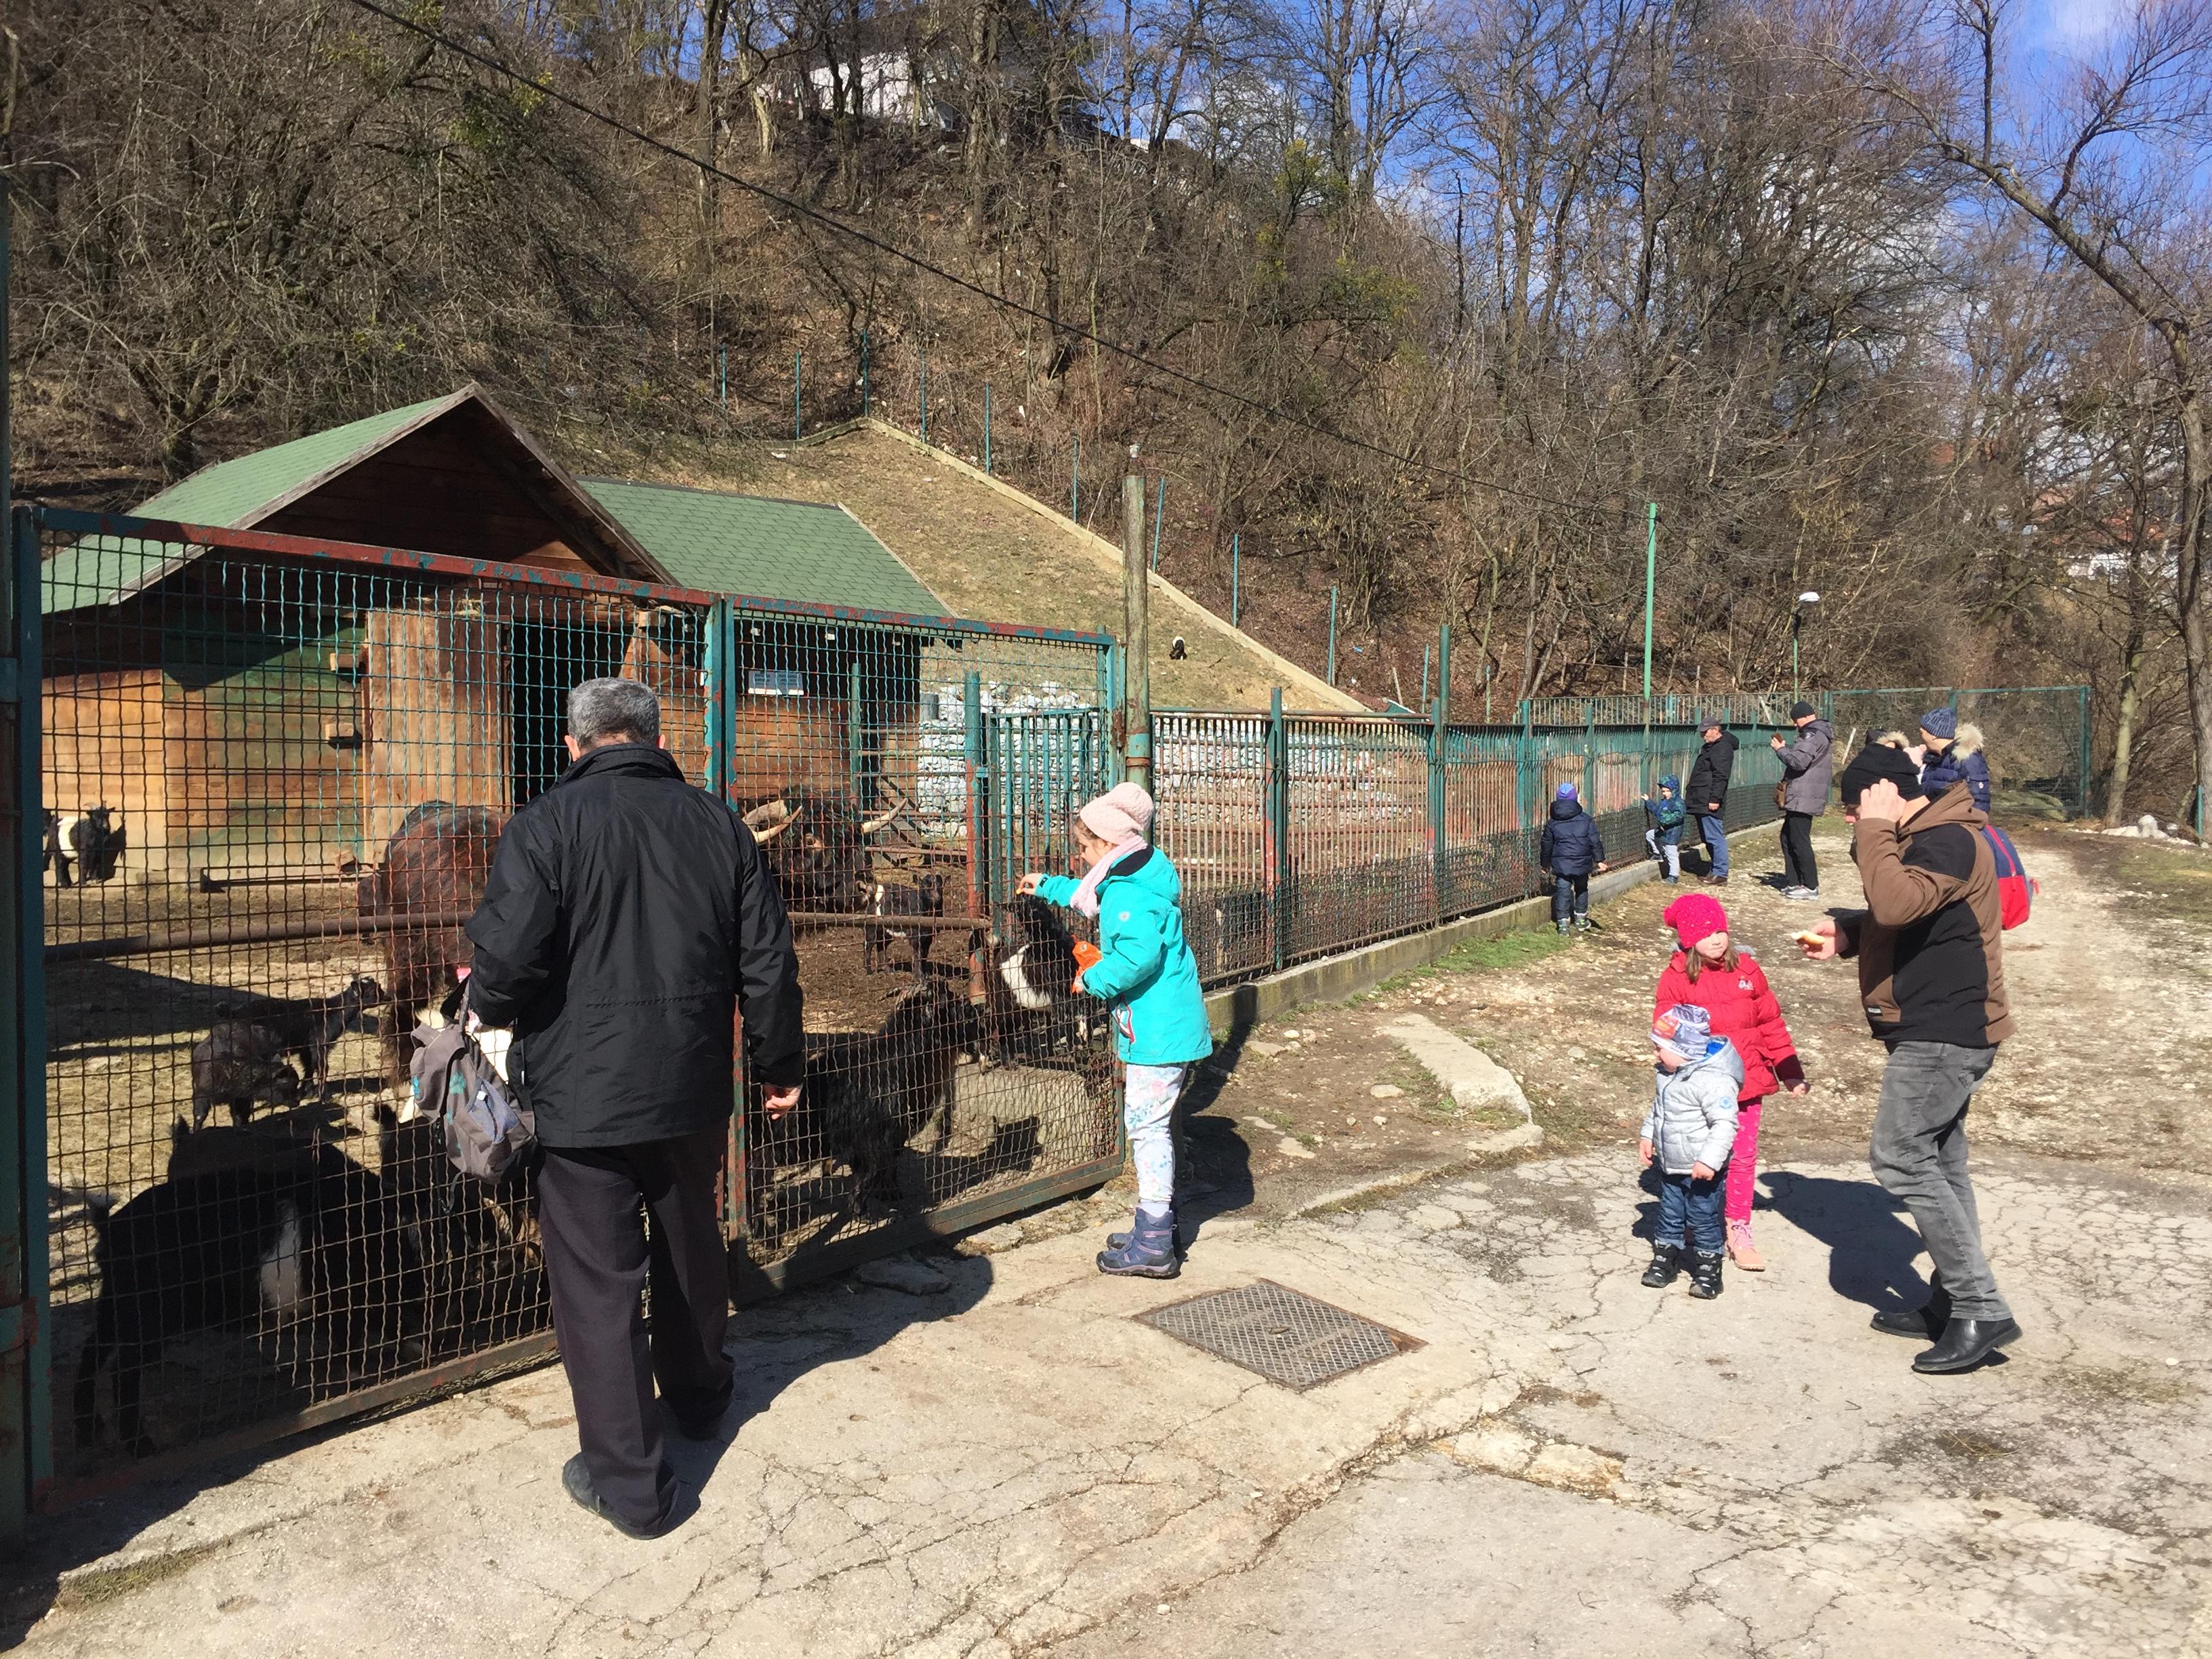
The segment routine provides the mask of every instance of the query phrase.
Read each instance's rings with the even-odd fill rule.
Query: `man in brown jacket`
[[[1910,758],[1900,751],[1870,744],[1844,771],[1840,791],[1868,908],[1818,925],[1804,942],[1808,957],[1856,957],[1863,1002],[1873,1036],[1890,1050],[1872,1137],[1869,1164],[1883,1187],[1911,1212],[1933,1263],[1931,1302],[1923,1310],[1877,1313],[1874,1328],[1935,1343],[1914,1359],[1915,1370],[1942,1373],[1972,1369],[2021,1335],[1983,1251],[1975,1198],[1967,1168],[1966,1109],[2014,1026],[2007,1006],[2002,962],[2002,921],[1992,852],[1981,830],[1987,821],[1962,782],[1928,797]]]

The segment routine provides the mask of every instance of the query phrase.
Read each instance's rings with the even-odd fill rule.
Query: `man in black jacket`
[[[1707,718],[1701,726],[1703,745],[1692,768],[1684,798],[1689,811],[1696,815],[1709,855],[1708,881],[1711,884],[1725,884],[1729,879],[1729,855],[1723,817],[1738,743],[1717,718]]]
[[[657,1537],[677,1522],[675,1476],[665,1460],[653,1383],[687,1437],[710,1438],[732,1397],[732,1365],[722,1351],[728,1310],[727,1264],[714,1195],[733,1105],[735,1015],[742,1002],[749,1068],[775,1116],[795,1105],[804,1071],[802,1006],[792,935],[780,894],[750,834],[729,808],[688,781],[661,746],[659,700],[640,682],[608,678],[581,683],[568,695],[568,770],[553,787],[516,815],[501,835],[482,903],[465,929],[474,945],[467,1007],[483,1025],[513,1029],[507,1072],[535,1116],[545,1155],[537,1193],[555,1329],[574,1397],[581,1450],[563,1469],[563,1486],[574,1499],[632,1537]],[[649,1276],[653,1316],[649,1348],[640,1300]]]

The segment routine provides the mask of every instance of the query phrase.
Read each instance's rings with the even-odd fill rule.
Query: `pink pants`
[[[1737,1133],[1726,1170],[1723,1213],[1726,1223],[1748,1224],[1752,1214],[1757,1166],[1758,1142],[1763,1099],[1740,1103]]]

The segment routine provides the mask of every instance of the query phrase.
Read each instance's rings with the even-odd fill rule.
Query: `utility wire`
[[[498,60],[493,56],[373,0],[349,0],[349,3],[455,55],[531,90],[651,149],[716,178],[1006,311],[1020,314],[1158,374],[1239,406],[1262,418],[1291,425],[1331,441],[1363,451],[1406,467],[1474,486],[1502,495],[1590,516],[1593,507],[1532,491],[1406,454],[1191,374],[984,286],[823,211],[710,163]]]

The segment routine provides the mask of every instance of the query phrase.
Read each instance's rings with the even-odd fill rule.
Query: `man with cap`
[[[1684,797],[1688,811],[1696,815],[1709,857],[1708,880],[1711,884],[1727,884],[1729,869],[1729,854],[1723,817],[1738,743],[1735,736],[1727,732],[1718,716],[1707,716],[1700,724],[1702,747],[1692,768]]]
[[[1802,938],[1808,958],[1856,957],[1862,1000],[1873,1036],[1889,1049],[1869,1161],[1879,1182],[1912,1216],[1933,1263],[1930,1299],[1923,1309],[1877,1312],[1875,1329],[1934,1343],[1914,1359],[1915,1370],[1940,1373],[1971,1370],[2021,1335],[1984,1255],[1967,1161],[1966,1114],[2004,1040],[2013,1033],[2002,967],[2002,920],[1993,855],[1982,828],[1987,821],[1962,783],[1929,797],[1911,757],[1899,750],[1871,744],[1844,771],[1840,790],[1868,907],[1818,924]]]
[[[1811,703],[1801,700],[1791,708],[1791,719],[1798,734],[1795,742],[1787,742],[1778,732],[1770,741],[1784,767],[1781,843],[1784,863],[1784,896],[1796,900],[1817,900],[1820,896],[1818,871],[1810,836],[1811,818],[1825,812],[1832,773],[1832,729]]]

